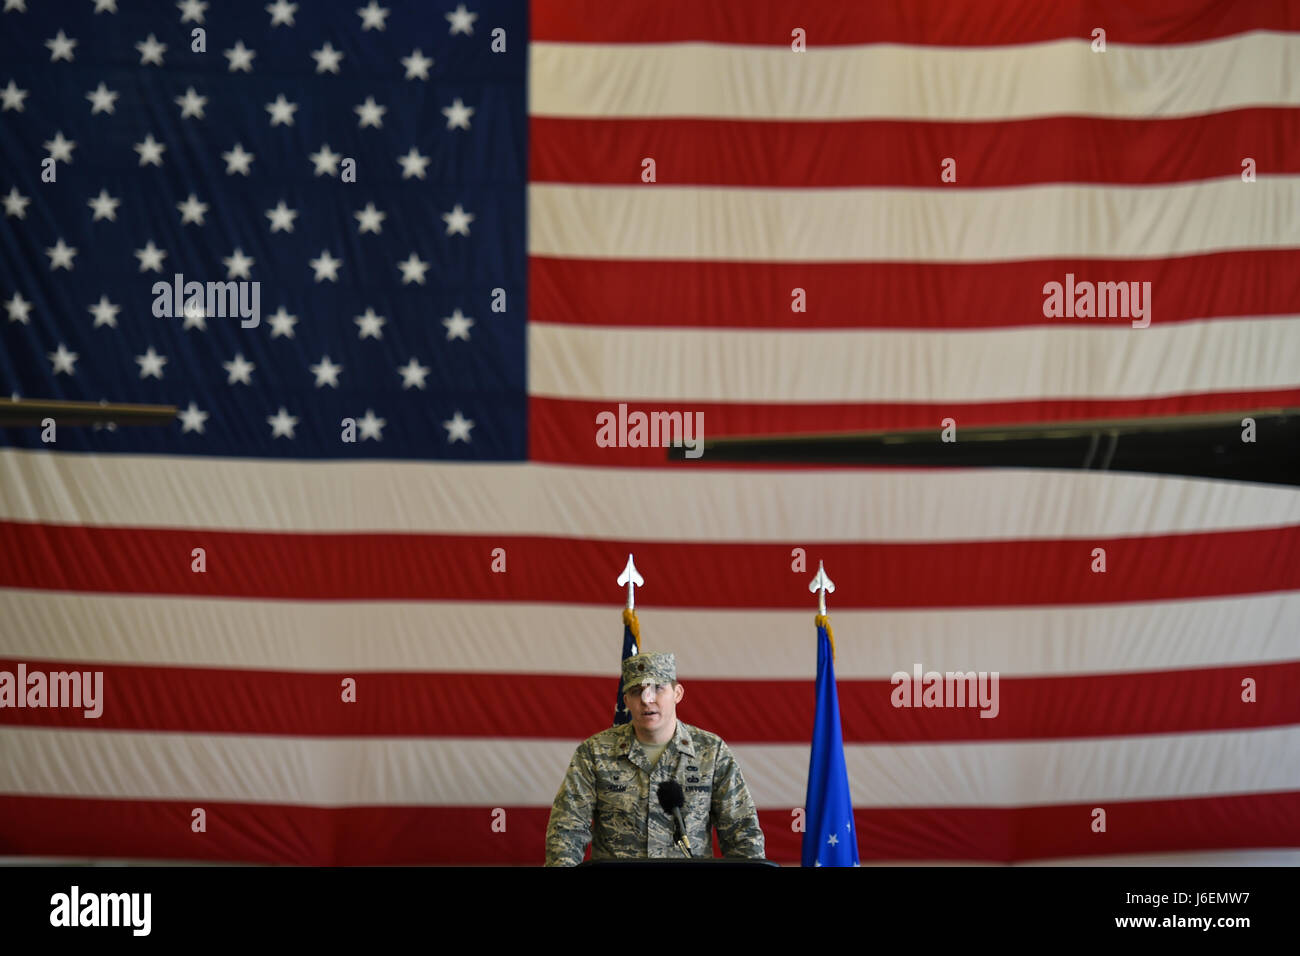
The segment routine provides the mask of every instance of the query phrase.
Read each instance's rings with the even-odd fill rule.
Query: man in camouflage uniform
[[[686,799],[682,812],[693,857],[712,857],[711,828],[716,828],[723,856],[763,859],[764,839],[753,802],[731,750],[718,736],[678,721],[675,710],[685,690],[677,681],[674,654],[642,654],[625,659],[622,674],[624,697],[632,722],[607,729],[587,739],[577,748],[554,802],[546,834],[546,866],[581,864],[588,842],[592,847],[592,859],[664,857],[682,858],[687,855],[674,843],[674,821],[661,807],[657,795],[659,784],[670,779],[680,783]]]

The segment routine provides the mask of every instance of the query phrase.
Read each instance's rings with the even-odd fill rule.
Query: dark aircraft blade
[[[1205,415],[963,427],[957,423],[955,441],[943,442],[940,428],[811,435],[706,438],[699,461],[831,465],[878,465],[1103,470],[1224,479],[1300,486],[1300,408],[1273,409]],[[1243,441],[1245,418],[1254,419],[1254,441]],[[669,448],[670,459],[685,459],[683,447]]]
[[[40,426],[45,418],[53,419],[57,426],[78,426],[112,422],[120,426],[147,426],[168,424],[176,419],[177,407],[168,405],[118,404],[35,399],[0,400],[0,427]]]

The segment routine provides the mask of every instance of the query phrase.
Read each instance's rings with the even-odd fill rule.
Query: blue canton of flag
[[[806,826],[802,846],[802,866],[857,866],[859,862],[857,839],[853,823],[853,810],[844,754],[832,644],[828,619],[819,615],[817,619],[818,645],[818,662],[816,684],[816,708],[806,800]]]
[[[0,19],[0,199],[0,396],[175,405],[180,413],[170,428],[77,428],[58,432],[58,450],[280,458],[370,458],[483,461],[525,460],[528,452],[526,379],[527,3],[523,0],[493,2],[489,22],[454,0],[444,9],[416,0],[310,5],[282,0],[37,3],[6,0]],[[0,430],[0,444],[43,448],[38,430]]]

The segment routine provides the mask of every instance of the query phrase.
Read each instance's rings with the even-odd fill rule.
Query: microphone
[[[692,857],[690,842],[686,832],[681,810],[685,803],[684,792],[680,783],[674,780],[670,780],[660,783],[657,789],[657,794],[661,807],[673,818],[675,831],[674,836],[676,844],[683,849],[687,857]]]

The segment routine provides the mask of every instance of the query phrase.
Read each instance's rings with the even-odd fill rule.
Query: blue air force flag
[[[843,747],[842,733],[835,675],[832,637],[828,617],[817,615],[818,659],[816,685],[816,709],[806,799],[806,826],[802,847],[802,866],[855,866],[859,864],[858,847]]]

